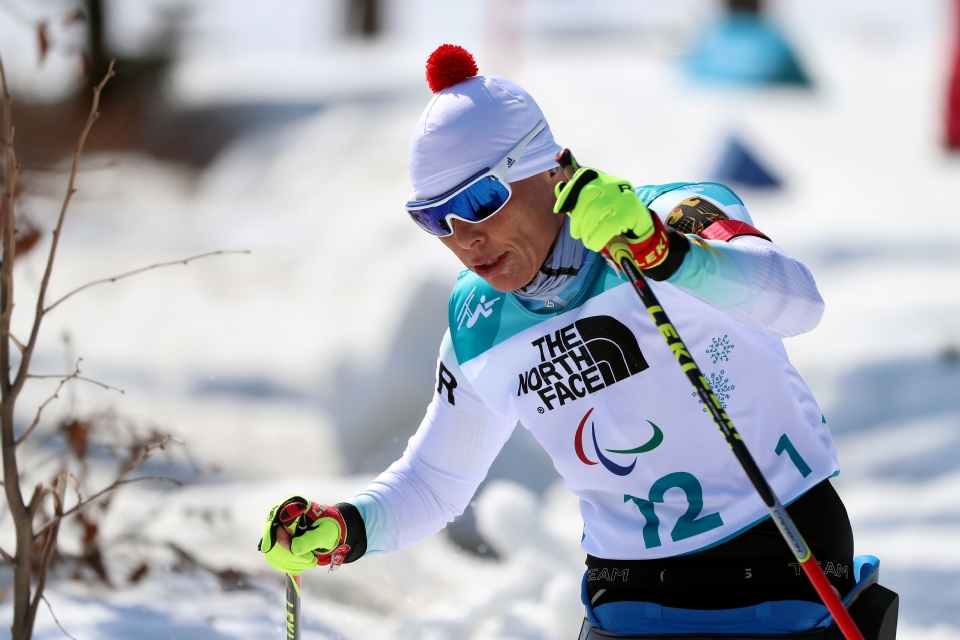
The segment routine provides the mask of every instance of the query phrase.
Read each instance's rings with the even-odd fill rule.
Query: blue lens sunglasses
[[[525,147],[547,126],[545,120],[541,120],[533,129],[492,168],[485,168],[450,190],[439,196],[427,200],[407,202],[405,206],[407,212],[420,227],[429,233],[438,236],[448,236],[453,233],[450,219],[455,218],[471,223],[479,223],[501,210],[510,199],[512,192],[510,185],[503,180],[504,175],[513,166]]]

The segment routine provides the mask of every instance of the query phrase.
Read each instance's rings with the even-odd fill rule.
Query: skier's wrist
[[[350,563],[357,560],[365,554],[367,547],[366,527],[360,512],[355,505],[349,502],[341,502],[333,506],[341,515],[346,526],[346,534],[344,542],[351,549],[346,553],[343,563]]]
[[[639,268],[645,271],[655,268],[665,262],[669,256],[670,242],[667,230],[660,218],[654,212],[649,212],[650,221],[653,225],[643,237],[639,237],[633,229],[629,229],[623,234],[633,255],[634,261]]]
[[[644,275],[653,280],[658,281],[662,281],[667,279],[673,275],[679,269],[690,249],[690,242],[686,236],[675,229],[668,226],[666,230],[669,246],[664,259],[657,265],[644,270]]]

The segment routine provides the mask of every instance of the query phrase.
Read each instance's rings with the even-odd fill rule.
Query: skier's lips
[[[488,259],[478,262],[473,265],[473,271],[482,278],[487,279],[496,276],[504,268],[506,252],[493,259]]]

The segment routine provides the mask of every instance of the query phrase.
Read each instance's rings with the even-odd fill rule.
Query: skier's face
[[[452,234],[438,239],[453,252],[467,268],[476,273],[498,291],[505,292],[516,290],[533,280],[555,242],[565,217],[551,212],[555,202],[554,184],[564,179],[561,171],[547,171],[511,184],[512,196],[506,205],[494,215],[480,223],[470,223],[452,218]]]

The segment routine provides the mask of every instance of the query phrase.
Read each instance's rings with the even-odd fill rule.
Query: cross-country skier
[[[828,479],[840,469],[828,426],[810,390],[789,361],[781,339],[813,330],[825,308],[810,271],[756,229],[741,199],[722,184],[682,182],[633,188],[627,181],[596,170],[569,181],[555,159],[561,151],[539,106],[525,90],[504,78],[479,76],[471,55],[461,48],[443,44],[427,61],[428,82],[435,93],[415,127],[408,157],[413,194],[405,210],[424,231],[433,235],[465,265],[449,299],[449,328],[441,343],[434,399],[403,455],[358,495],[331,508],[294,495],[269,511],[260,548],[273,567],[292,574],[317,565],[352,563],[366,554],[400,550],[437,532],[465,509],[519,419],[549,453],[567,488],[579,497],[592,625],[612,633],[786,633],[807,630],[826,613],[734,456],[716,433],[675,358],[628,283],[603,259],[602,250],[615,236],[626,235],[637,261],[774,489],[785,505],[840,595],[853,588],[853,536],[845,508]]]

